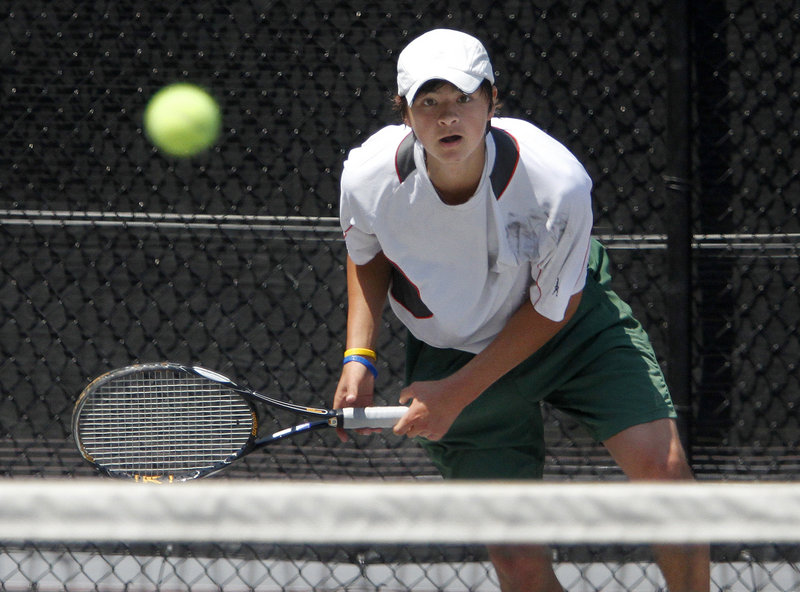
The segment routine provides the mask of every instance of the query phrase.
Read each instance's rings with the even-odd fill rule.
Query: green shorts
[[[611,290],[606,251],[600,244],[593,240],[587,279],[579,308],[566,326],[540,350],[500,379],[463,410],[443,439],[436,442],[418,439],[445,478],[478,479],[542,478],[545,454],[544,431],[540,403],[544,401],[574,418],[586,428],[594,439],[601,442],[631,426],[676,415],[667,386],[648,337],[628,306]],[[449,375],[467,363],[474,355],[462,351],[435,348],[409,336],[405,381],[435,380]]]

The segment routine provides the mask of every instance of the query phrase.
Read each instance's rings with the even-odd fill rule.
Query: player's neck
[[[485,160],[485,151],[479,149],[466,160],[461,162],[445,163],[431,159],[427,162],[428,175],[441,200],[448,205],[459,205],[467,202],[475,193],[480,183],[484,168]]]

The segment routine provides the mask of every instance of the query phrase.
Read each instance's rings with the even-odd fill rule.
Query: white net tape
[[[535,543],[727,543],[741,541],[756,543],[800,542],[800,483],[697,483],[675,484],[649,483],[556,483],[388,482],[270,482],[211,480],[201,482],[161,485],[99,480],[8,480],[0,482],[0,539],[8,541],[77,541],[176,542],[187,541],[305,543]]]

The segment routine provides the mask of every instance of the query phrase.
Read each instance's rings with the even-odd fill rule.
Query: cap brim
[[[453,69],[437,69],[429,73],[429,75],[420,77],[408,90],[404,96],[407,100],[409,104],[413,103],[417,93],[423,85],[432,80],[443,80],[452,84],[466,94],[471,94],[477,90],[485,79],[473,76],[462,71]]]

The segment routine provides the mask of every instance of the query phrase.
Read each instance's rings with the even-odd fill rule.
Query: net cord
[[[26,541],[222,542],[424,544],[548,543],[553,544],[603,543],[727,543],[745,540],[753,544],[800,541],[800,485],[788,483],[576,483],[408,482],[265,482],[214,480],[167,485],[149,485],[110,480],[12,480],[0,481],[0,539]]]

